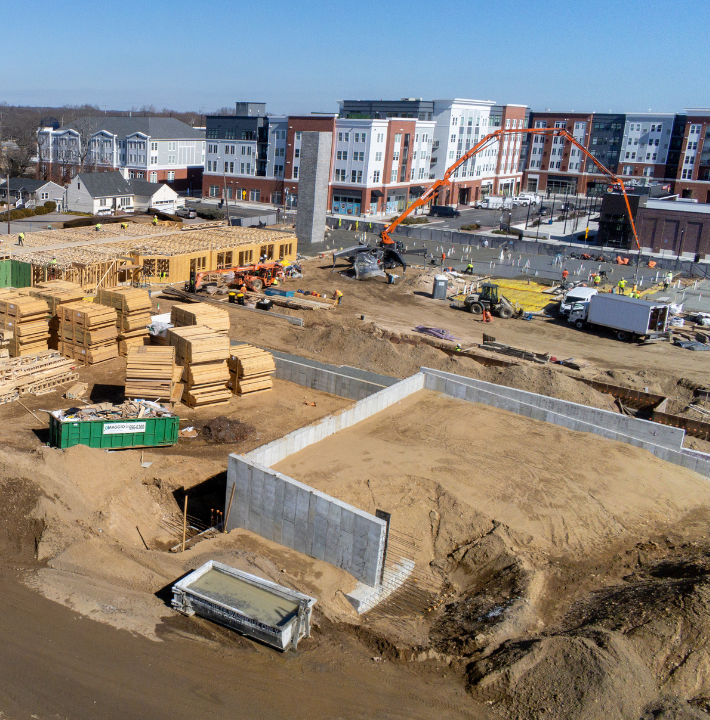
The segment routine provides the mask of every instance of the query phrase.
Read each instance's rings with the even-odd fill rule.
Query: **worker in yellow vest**
[[[97,223],[95,227],[95,229],[97,232],[101,230],[102,227],[101,223]]]
[[[343,293],[338,289],[336,289],[333,294],[333,299],[336,300],[338,305],[341,304]]]
[[[152,225],[155,226],[159,225],[158,224],[158,221],[157,216],[154,216],[152,221]]]
[[[621,278],[618,282],[618,293],[624,296],[627,283],[627,282],[624,278]]]
[[[601,276],[597,273],[595,273],[593,277],[593,281],[594,285],[595,288],[599,288],[599,287],[601,283]]]

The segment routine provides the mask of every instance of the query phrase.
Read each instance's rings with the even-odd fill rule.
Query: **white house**
[[[10,193],[10,203],[16,207],[23,207],[32,208],[43,204],[47,201],[54,201],[57,205],[57,209],[62,210],[65,189],[54,182],[20,177],[11,177],[9,181]],[[7,178],[0,178],[0,198],[4,203],[7,196]]]
[[[80,173],[70,182],[66,193],[68,210],[89,213],[93,215],[110,215],[133,212],[135,207],[133,190],[120,171],[111,172]]]
[[[184,206],[185,202],[169,185],[162,183],[155,183],[134,179],[129,179],[128,184],[134,196],[134,207],[136,211],[146,211],[150,209],[156,209],[168,213],[174,213],[177,208]]]

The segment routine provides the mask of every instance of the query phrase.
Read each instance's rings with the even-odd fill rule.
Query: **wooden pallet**
[[[275,363],[272,353],[248,344],[232,347],[229,363],[230,375],[230,384],[235,394],[241,395],[268,390],[273,387],[272,375],[275,371]]]

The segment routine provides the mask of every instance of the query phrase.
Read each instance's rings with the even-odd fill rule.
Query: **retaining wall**
[[[418,373],[381,390],[357,402],[351,407],[334,416],[327,416],[317,423],[294,431],[283,437],[254,450],[245,456],[251,461],[267,467],[272,466],[294,453],[335,433],[370,417],[405,398],[409,395],[423,389],[425,378],[423,373]]]
[[[229,458],[225,507],[228,513],[224,523],[226,531],[239,527],[247,529],[267,539],[342,568],[367,585],[376,586],[381,575],[385,546],[386,522],[372,515],[242,456],[231,454]],[[229,504],[233,486],[235,490],[230,509]]]
[[[317,390],[354,400],[361,400],[382,390],[387,386],[376,376],[371,380],[353,376],[347,373],[347,369],[334,368],[330,369],[273,353],[275,362],[275,377],[284,380]],[[387,378],[393,385],[397,382],[394,378]]]
[[[513,412],[526,417],[562,426],[575,431],[588,432],[643,448],[660,458],[710,477],[710,456],[682,449],[683,433],[679,435],[676,428],[671,428],[597,409],[505,387],[422,367],[425,378],[425,387],[454,397],[472,402],[477,402]]]

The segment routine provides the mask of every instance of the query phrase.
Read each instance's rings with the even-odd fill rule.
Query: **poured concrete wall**
[[[300,362],[284,358],[274,354],[275,366],[275,377],[320,391],[355,400],[361,400],[385,388],[382,384],[351,376],[345,373],[314,366],[306,362]]]
[[[231,453],[228,464],[225,509],[228,515],[225,519],[225,529],[245,528],[267,539],[342,568],[367,585],[375,586],[380,578],[384,556],[386,524],[383,520],[242,456]]]
[[[333,134],[328,132],[303,131],[300,152],[298,192],[298,204],[296,222],[296,235],[300,243],[310,243],[323,242],[326,222]]]
[[[254,462],[269,467],[281,461],[290,455],[339,431],[366,419],[403,399],[413,393],[424,389],[424,373],[417,374],[379,391],[356,403],[351,407],[334,416],[327,416],[317,423],[297,430],[281,438],[248,453],[245,457]]]
[[[681,448],[684,432],[678,429],[628,417],[605,411],[536,394],[509,388],[422,367],[426,388],[472,402],[477,402],[513,412],[526,417],[562,426],[575,431],[588,432],[643,448],[662,459],[710,477],[710,456]]]

